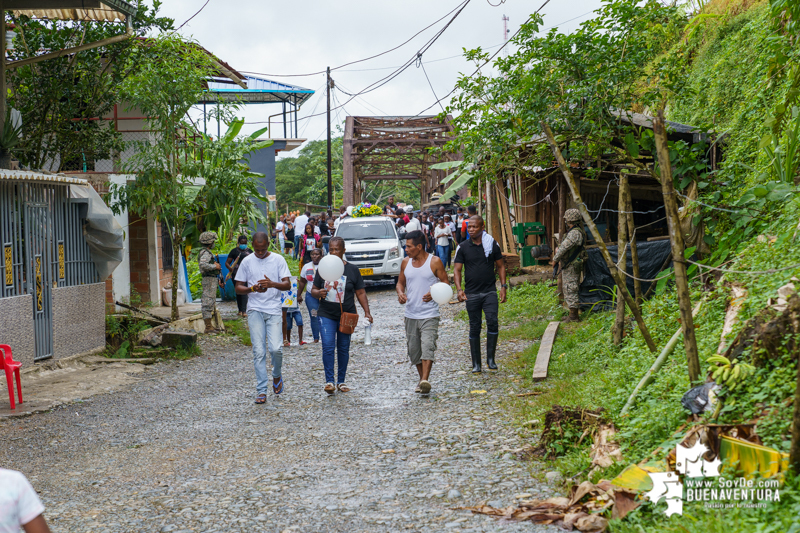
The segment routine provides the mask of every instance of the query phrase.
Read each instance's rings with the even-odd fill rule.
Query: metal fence
[[[6,180],[0,180],[0,243],[2,247],[2,261],[0,265],[0,299],[28,294],[32,295],[35,339],[35,360],[52,357],[52,290],[57,287],[65,287],[100,282],[99,277],[91,257],[83,232],[88,204],[86,199],[69,198],[68,185]]]

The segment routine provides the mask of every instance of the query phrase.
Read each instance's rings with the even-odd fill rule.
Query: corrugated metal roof
[[[213,103],[219,100],[226,101],[234,101],[238,99],[246,103],[264,103],[281,102],[296,103],[299,107],[314,94],[314,90],[282,83],[262,78],[248,76],[244,78],[249,89],[243,89],[233,84],[229,80],[216,78],[207,82],[209,92],[205,94],[205,98],[201,102]]]
[[[5,9],[12,11],[16,16],[25,15],[33,18],[59,20],[94,21],[125,22],[127,14],[134,14],[137,10],[130,4],[124,0],[6,0],[4,5]]]
[[[67,185],[78,185],[89,186],[89,182],[84,179],[71,177],[61,174],[48,174],[37,172],[18,170],[14,170],[0,169],[0,180],[8,180],[42,182],[46,182],[57,183]]]
[[[37,19],[92,21],[125,22],[125,14],[110,8],[97,8],[95,9],[24,9],[12,10],[15,16],[25,15]]]

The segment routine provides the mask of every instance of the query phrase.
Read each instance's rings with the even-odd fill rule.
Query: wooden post
[[[575,203],[596,241],[612,276],[627,304],[631,309],[636,319],[639,328],[647,345],[651,352],[656,351],[656,346],[649,332],[638,307],[628,291],[622,275],[618,272],[601,236],[580,196],[580,192],[573,176],[556,142],[549,125],[543,122],[542,126],[549,144],[570,189]]]
[[[499,240],[500,236],[495,231],[493,220],[494,211],[493,204],[493,197],[491,187],[491,182],[487,177],[485,184],[486,208],[486,224],[489,232],[495,240]]]
[[[482,202],[483,192],[482,185],[480,175],[477,179],[477,211],[479,216],[484,217],[483,206],[483,200]],[[483,219],[486,220],[486,218]]]
[[[558,181],[558,187],[557,191],[559,212],[558,217],[558,224],[559,242],[562,242],[565,237],[566,229],[566,224],[564,219],[564,215],[566,210],[566,190],[567,186],[563,179]],[[560,268],[557,279],[557,292],[563,300],[563,277]],[[553,253],[555,253],[555,247],[553,247]]]
[[[617,266],[623,274],[626,272],[627,254],[627,243],[628,239],[627,228],[627,207],[626,188],[623,184],[623,180],[627,184],[627,175],[621,174],[618,198],[618,257]],[[613,341],[615,345],[621,344],[623,337],[624,330],[625,310],[626,305],[618,286],[616,290],[617,295],[616,302],[616,317],[613,332]]]
[[[653,118],[653,126],[656,148],[659,164],[661,184],[669,230],[673,264],[675,275],[678,300],[690,381],[694,384],[700,376],[700,368],[693,320],[686,265],[684,261],[684,244],[672,174],[667,137],[664,125],[663,109],[659,109],[657,117]]]
[[[635,238],[635,227],[633,213],[632,195],[630,190],[630,186],[627,174],[627,169],[623,169],[623,173],[620,180],[620,187],[624,187],[626,191],[625,197],[627,201],[625,210],[626,212],[628,236],[631,252],[634,281],[634,289],[635,299],[637,306],[641,306],[643,300],[642,295],[638,256],[638,251]]]

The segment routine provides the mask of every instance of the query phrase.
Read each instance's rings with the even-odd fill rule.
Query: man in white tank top
[[[429,381],[431,369],[435,358],[436,343],[438,339],[439,307],[433,300],[430,293],[430,287],[439,281],[450,284],[442,260],[425,251],[426,236],[420,230],[407,233],[405,251],[407,256],[403,261],[396,288],[399,302],[405,305],[405,319],[408,353],[411,364],[417,367],[420,380],[414,392],[428,394],[432,388]]]

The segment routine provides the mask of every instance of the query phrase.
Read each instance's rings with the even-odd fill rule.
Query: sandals
[[[302,346],[308,344],[308,343],[304,341],[300,341],[299,344],[299,346]]]
[[[417,393],[421,393],[421,389],[420,384],[418,384],[415,389],[414,392]]]
[[[283,392],[284,388],[284,383],[282,378],[283,377],[279,378],[279,381],[276,385],[273,381],[273,391],[276,395],[280,395]]]
[[[431,384],[426,380],[422,380],[418,385],[421,394],[426,394],[430,393],[431,389]]]
[[[290,342],[286,340],[284,340],[283,346],[286,347],[290,347]]]
[[[340,392],[347,393],[345,392],[350,392],[351,389],[344,383],[341,383],[337,385],[337,390]]]
[[[325,385],[324,390],[324,391],[330,395],[334,394],[335,390],[336,390],[334,384],[330,382]]]
[[[257,395],[255,402],[255,404],[262,404],[266,403],[267,395],[263,393]]]

